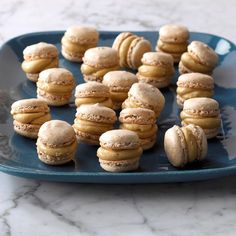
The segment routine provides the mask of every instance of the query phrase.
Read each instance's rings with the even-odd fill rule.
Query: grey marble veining
[[[236,231],[235,219],[236,215],[236,177],[229,177],[218,180],[194,183],[176,184],[142,185],[86,185],[78,184],[41,182],[19,178],[0,173],[0,236],[32,235],[36,236],[53,235],[61,236],[82,235],[114,236],[118,235],[173,236],[225,235],[234,236]],[[77,24],[95,25],[99,30],[156,30],[163,24],[171,22],[186,24],[192,31],[201,31],[221,35],[235,42],[236,35],[234,17],[235,13],[234,0],[225,1],[219,0],[214,1],[206,0],[189,1],[177,0],[130,0],[122,1],[108,0],[102,1],[92,0],[88,1],[82,0],[78,1],[72,0],[68,1],[58,0],[36,1],[24,0],[1,0],[0,17],[0,45],[5,41],[15,36],[29,32],[38,31],[65,29],[70,25]],[[233,108],[229,107],[225,111],[225,115]],[[234,125],[234,120],[229,120],[230,125]],[[225,145],[231,145],[229,141],[225,141]],[[228,87],[226,79],[223,86]],[[233,148],[232,155],[236,152]]]

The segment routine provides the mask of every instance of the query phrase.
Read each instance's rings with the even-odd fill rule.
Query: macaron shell
[[[183,167],[187,162],[187,147],[185,141],[184,136],[179,126],[174,125],[174,126],[166,131],[164,138],[164,148],[168,159],[173,166],[178,167]]]
[[[144,53],[142,58],[141,60],[143,64],[155,66],[163,65],[166,66],[173,66],[173,60],[172,56],[164,52],[160,52],[161,51],[157,52],[148,52]]]
[[[21,123],[16,121],[15,119],[13,122],[13,124],[15,132],[25,137],[31,138],[32,139],[36,139],[38,137],[38,133],[40,126],[41,125],[27,124]]]
[[[193,71],[187,68],[187,67],[183,65],[182,61],[180,60],[178,67],[179,71],[180,74],[191,73],[196,72],[194,71]]]
[[[141,64],[141,59],[144,53],[152,51],[152,49],[151,45],[149,41],[141,37],[137,37],[137,38],[133,40],[129,48],[127,56],[127,62],[130,68],[135,69],[137,69],[142,63]]]
[[[155,135],[149,138],[141,139],[140,138],[141,145],[144,151],[147,150],[151,149],[155,144],[156,142],[156,135]]]
[[[162,41],[170,43],[181,43],[186,42],[189,38],[189,32],[187,28],[187,27],[181,25],[173,24],[168,24],[163,26],[162,26],[159,31],[159,37],[160,37]]]
[[[62,44],[62,48],[61,52],[64,57],[68,60],[74,62],[82,62],[82,59],[84,55],[84,53],[76,53],[70,52],[69,54],[69,52],[65,50],[64,46]]]
[[[202,42],[198,41],[192,41],[191,44],[188,45],[188,52],[195,60],[200,62],[202,64],[210,67],[213,68],[217,65],[218,61],[218,56],[213,49],[206,44]]]
[[[36,82],[38,81],[39,73],[34,73],[36,74],[30,73],[26,73],[26,77],[31,81]]]
[[[129,32],[123,32],[119,34],[115,39],[113,43],[112,48],[118,51],[119,51],[120,47],[120,46],[124,40],[130,36],[134,35],[133,34]]]
[[[27,60],[32,60],[42,58],[53,58],[58,56],[58,52],[56,47],[52,44],[47,43],[43,42],[39,42],[41,43],[34,44],[26,47],[23,51],[24,59]]]
[[[122,150],[125,149],[135,149],[139,147],[140,147],[140,141],[138,136],[135,132],[127,130],[119,129],[115,130],[111,130],[106,132],[101,135],[99,139],[100,143],[101,146],[105,148],[112,149]]]
[[[137,72],[137,76],[140,83],[146,83],[151,85],[159,89],[160,88],[164,88],[169,86],[172,80],[172,76],[162,77],[157,77],[159,78],[153,77],[149,77],[143,76],[138,73]]]

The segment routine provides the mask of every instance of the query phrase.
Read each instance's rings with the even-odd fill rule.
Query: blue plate
[[[224,38],[204,33],[191,33],[191,40],[199,40],[204,42],[213,47],[220,57],[220,65],[214,70],[215,88],[215,98],[220,102],[222,121],[221,132],[217,137],[209,141],[209,151],[206,159],[200,163],[195,163],[187,166],[183,169],[176,169],[169,164],[163,149],[163,137],[165,130],[174,125],[180,123],[178,116],[180,111],[176,105],[175,94],[175,83],[178,76],[177,71],[171,87],[162,91],[166,99],[166,105],[162,114],[158,122],[159,129],[157,141],[157,145],[151,150],[145,152],[141,158],[140,167],[137,171],[126,173],[111,173],[105,172],[100,168],[96,154],[97,147],[80,144],[77,151],[76,158],[76,163],[71,163],[61,166],[54,167],[43,164],[38,160],[36,150],[35,141],[17,135],[13,130],[12,119],[10,113],[10,107],[13,102],[18,99],[36,97],[36,88],[35,84],[27,80],[25,75],[21,69],[22,55],[22,51],[27,46],[42,41],[55,44],[59,50],[61,46],[60,41],[63,34],[62,30],[54,32],[44,32],[27,34],[12,39],[4,44],[0,50],[0,170],[6,173],[18,176],[43,180],[56,181],[94,183],[147,183],[170,182],[180,182],[202,180],[220,177],[228,175],[236,174],[236,122],[235,124],[236,114],[235,106],[236,96],[236,48],[234,44]],[[72,101],[71,105],[51,109],[53,119],[62,119],[72,124],[74,119],[75,111],[75,107]],[[80,64],[70,62],[63,59],[60,54],[60,66],[67,68],[73,72],[78,84],[83,82],[82,76],[80,72]],[[100,45],[106,45],[111,46],[114,39],[120,32],[100,32]],[[150,40],[154,49],[158,35],[158,32],[136,32],[136,34],[141,35]]]

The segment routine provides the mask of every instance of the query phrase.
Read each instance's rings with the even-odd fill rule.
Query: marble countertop
[[[235,221],[236,217],[236,176],[215,180],[195,183],[142,185],[109,185],[58,183],[42,182],[15,177],[0,173],[0,236],[32,235],[37,236],[52,235],[63,236],[82,235],[115,236],[122,235],[169,236],[230,235],[234,236],[236,231]],[[184,24],[192,31],[207,32],[223,36],[235,42],[236,34],[234,17],[235,13],[235,0],[219,0],[214,1],[208,0],[185,1],[181,0],[132,0],[120,1],[110,0],[101,1],[89,0],[71,1],[55,0],[40,1],[20,0],[1,0],[0,17],[0,45],[5,41],[20,34],[34,31],[57,30],[63,30],[73,24],[85,24],[94,25],[100,30],[157,30],[161,25],[171,22]]]

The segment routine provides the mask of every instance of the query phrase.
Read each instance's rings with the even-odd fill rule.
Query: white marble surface
[[[64,183],[53,183],[41,182],[19,178],[0,173],[0,236],[35,235],[33,236],[55,235],[59,236],[84,235],[114,236],[119,235],[137,236],[142,235],[176,236],[221,235],[234,236],[236,231],[235,221],[236,217],[236,177],[229,177],[218,180],[203,182],[183,184],[135,185],[124,186],[120,185],[88,185]],[[49,0],[45,1],[0,0],[0,44],[14,36],[28,32],[37,31],[64,29],[72,24],[87,24],[94,25],[101,30],[156,30],[163,24],[170,22],[186,24],[193,31],[201,31],[221,35],[233,41],[236,37],[235,24],[235,0],[222,1],[198,0],[194,1],[168,0],[156,1],[152,0],[100,1],[96,0],[64,1]]]

